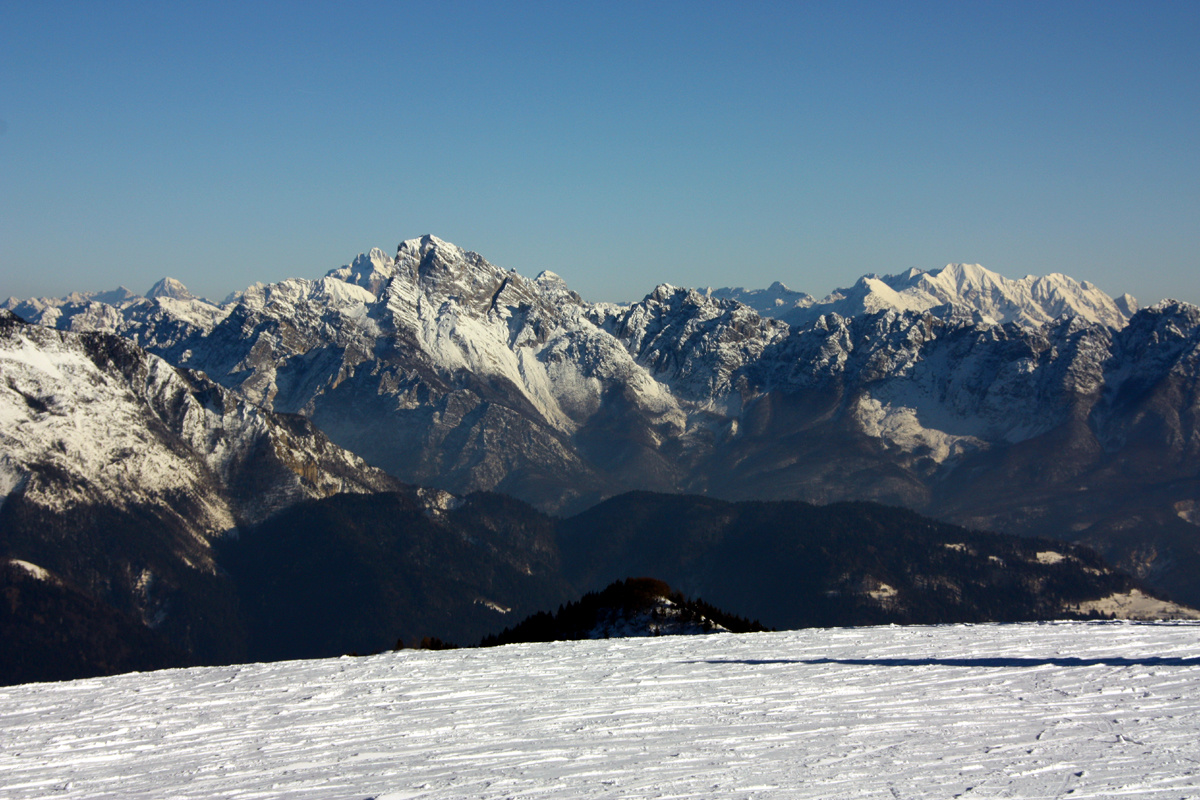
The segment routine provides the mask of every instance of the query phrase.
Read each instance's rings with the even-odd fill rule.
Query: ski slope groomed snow
[[[408,651],[369,657],[166,671],[73,682],[0,688],[0,798],[884,798],[1200,798],[1200,623],[1057,623],[1047,624],[869,628],[572,642],[436,652]]]

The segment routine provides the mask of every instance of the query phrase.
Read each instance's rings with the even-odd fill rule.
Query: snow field
[[[554,643],[439,652],[407,651],[371,657],[166,671],[63,683],[0,687],[0,798],[270,798],[912,798],[917,797],[1200,798],[1200,623],[1062,623],[1050,624],[866,628]]]

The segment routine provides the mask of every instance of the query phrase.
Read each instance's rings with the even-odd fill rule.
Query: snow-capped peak
[[[154,284],[152,288],[145,294],[145,298],[154,299],[164,297],[180,300],[188,300],[195,299],[194,297],[183,283],[171,277],[164,277]]]
[[[478,254],[470,253],[455,245],[430,234],[426,234],[420,237],[403,241],[398,246],[394,261],[398,265],[408,261],[419,265],[422,276],[431,272],[452,270],[454,266],[472,256],[481,261],[482,259]]]
[[[435,236],[427,234],[421,237],[403,241],[398,245],[395,261],[396,266],[416,282],[432,287],[448,282],[471,281],[470,273],[482,267],[489,273],[501,273],[499,269],[490,264],[477,254],[442,240]]]

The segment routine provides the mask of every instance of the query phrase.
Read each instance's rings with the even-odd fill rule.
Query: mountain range
[[[1030,276],[1012,281],[977,264],[950,264],[938,270],[926,271],[914,268],[897,275],[866,275],[849,288],[838,289],[821,301],[806,293],[793,291],[779,281],[764,290],[747,290],[741,287],[706,290],[708,295],[749,305],[762,316],[776,318],[797,326],[803,326],[830,312],[846,317],[889,310],[936,313],[984,324],[1016,323],[1025,326],[1039,326],[1067,314],[1116,328],[1123,327],[1138,309],[1137,300],[1126,294],[1114,300],[1094,285],[1057,273],[1042,277]]]
[[[659,538],[706,550],[671,527],[707,514],[730,520],[728,501],[883,502],[977,529],[1085,543],[1178,600],[1200,606],[1200,401],[1200,308],[1170,300],[1143,308],[1061,275],[1010,281],[975,265],[865,279],[819,303],[786,290],[692,290],[663,285],[635,304],[587,303],[552,272],[530,279],[430,235],[402,242],[393,258],[376,248],[322,277],[254,285],[218,304],[194,296],[179,282],[164,278],[144,297],[127,290],[5,302],[0,320],[0,439],[0,540],[15,581],[42,574],[162,634],[173,651],[216,661],[255,653],[273,656],[378,647],[380,630],[469,640],[496,628],[496,607],[529,614],[631,574],[646,574],[777,627],[813,623],[814,617],[769,619],[707,572],[678,572],[669,561],[632,568]],[[574,551],[565,532],[608,497],[639,505],[635,491],[693,495],[604,573],[570,566],[595,562],[593,550]],[[287,605],[305,583],[316,587],[306,608],[319,615],[317,596],[348,614],[432,592],[446,600],[379,623],[371,633],[297,648],[304,622]],[[398,587],[386,571],[461,576],[456,590]],[[374,574],[357,600],[313,577],[341,562],[346,581]],[[816,584],[835,594],[840,580],[899,585],[878,575],[840,576],[832,568]],[[930,619],[924,600],[890,619]],[[788,543],[763,534],[769,554]],[[741,545],[710,552],[718,563]],[[622,517],[617,530],[641,530]]]
[[[778,628],[896,622],[1002,621],[1118,615],[1129,618],[1197,618],[1200,613],[1165,601],[1088,549],[1047,540],[982,533],[923,518],[911,511],[869,503],[731,502],[686,495],[628,491],[570,517],[554,518],[515,498],[481,491],[463,496],[404,484],[334,444],[302,416],[265,410],[187,368],[175,367],[114,333],[64,331],[30,324],[0,310],[0,440],[4,448],[0,516],[0,683],[61,679],[160,667],[322,657],[436,640],[471,644],[533,614],[533,622],[512,629],[545,635],[535,613],[561,606],[588,591],[632,575],[659,575],[683,592],[749,613]],[[583,636],[596,627],[618,636],[645,628],[666,633],[699,632],[737,621],[705,604],[689,604],[652,590],[651,607],[613,608],[578,631],[578,613],[557,619],[556,628]]]
[[[163,281],[146,298],[126,291],[4,303],[22,318],[59,329],[116,333],[175,365],[204,373],[208,379],[262,408],[305,416],[335,442],[402,481],[453,492],[500,491],[552,513],[574,513],[626,490],[685,492],[731,499],[868,500],[897,504],[970,527],[1088,542],[1119,564],[1189,602],[1200,604],[1200,399],[1200,308],[1168,299],[1143,309],[1128,295],[1113,301],[1093,285],[1060,275],[1011,281],[973,264],[866,278],[818,303],[778,285],[759,293],[730,289],[700,291],[661,285],[641,301],[623,305],[586,302],[552,272],[528,278],[432,236],[402,241],[393,257],[376,248],[320,278],[256,284],[218,304],[195,298],[179,283]]]

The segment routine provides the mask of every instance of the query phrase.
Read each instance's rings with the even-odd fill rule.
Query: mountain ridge
[[[936,270],[925,271],[914,267],[895,275],[866,274],[849,288],[836,289],[821,301],[802,292],[794,292],[778,281],[766,290],[747,290],[739,287],[708,290],[711,296],[743,302],[760,313],[801,327],[830,312],[844,317],[887,310],[929,312],[948,317],[959,317],[987,324],[1014,323],[1028,327],[1044,324],[1064,315],[1079,317],[1114,328],[1122,328],[1139,307],[1136,300],[1126,293],[1115,300],[1087,281],[1078,281],[1060,273],[1011,280],[978,264],[953,263]]]

